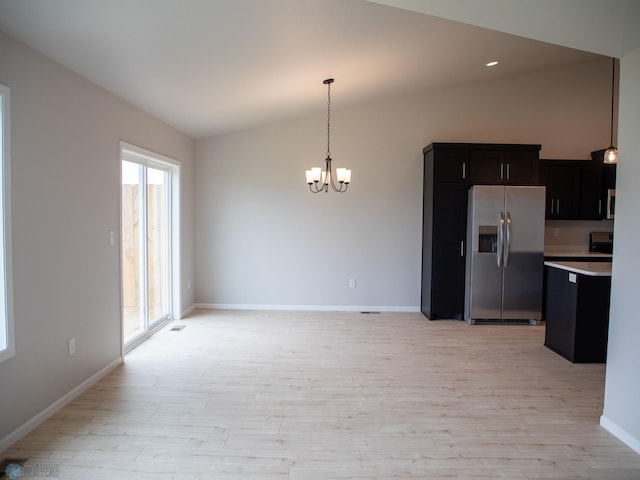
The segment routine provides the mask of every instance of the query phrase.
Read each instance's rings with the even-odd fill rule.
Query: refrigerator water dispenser
[[[478,251],[484,253],[497,253],[497,248],[498,230],[497,226],[482,226],[482,224],[479,228],[479,236]]]

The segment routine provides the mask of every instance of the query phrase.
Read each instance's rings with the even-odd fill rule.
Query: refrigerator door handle
[[[507,268],[508,266],[510,252],[511,236],[511,223],[510,212],[507,212],[506,219],[506,240],[504,248],[504,267]]]
[[[500,215],[498,229],[498,241],[496,254],[497,260],[497,264],[498,268],[502,268],[502,257],[503,253],[504,235],[504,229],[505,221],[503,212],[500,212]]]

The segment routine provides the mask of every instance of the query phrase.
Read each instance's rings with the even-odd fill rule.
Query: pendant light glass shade
[[[618,153],[616,148],[612,146],[611,147],[607,149],[604,153],[604,158],[603,162],[606,164],[616,164],[618,159]]]

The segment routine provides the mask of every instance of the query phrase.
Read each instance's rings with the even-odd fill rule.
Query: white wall
[[[123,140],[182,161],[183,169],[183,235],[182,276],[193,279],[193,172],[194,142],[179,132],[12,39],[0,33],[0,82],[11,87],[13,274],[16,356],[0,364],[0,440],[118,358],[121,353],[119,247],[109,245],[109,230],[119,231],[119,141]],[[72,337],[76,338],[76,355],[67,355],[67,340]],[[193,303],[193,293],[183,292],[183,310]]]
[[[640,192],[637,185],[640,174],[640,138],[637,131],[640,120],[640,47],[631,53],[621,58],[619,133],[619,158],[616,189],[616,217],[614,230],[615,252],[613,267],[609,338],[606,377],[604,410],[601,423],[633,448],[640,453],[640,375],[638,371],[640,367],[640,298],[638,294],[638,274],[640,270],[639,240],[640,236]]]
[[[347,194],[310,194],[304,179],[304,169],[322,163],[326,147],[326,118],[321,111],[316,117],[196,141],[196,213],[197,303],[230,306],[356,308],[418,309],[420,298],[422,183],[422,147],[433,141],[542,143],[542,158],[590,159],[590,152],[609,144],[610,61],[605,58],[601,61],[416,96],[400,97],[352,109],[340,109],[339,80],[332,90],[332,154],[335,166],[351,167],[354,180]],[[357,278],[357,289],[348,289],[348,278]],[[325,94],[320,84],[318,94]]]

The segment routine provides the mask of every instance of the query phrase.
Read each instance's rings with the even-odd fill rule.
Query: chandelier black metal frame
[[[338,185],[334,182],[334,176],[332,170],[332,162],[330,150],[330,132],[331,104],[330,89],[334,79],[330,78],[323,81],[323,84],[327,85],[327,96],[328,100],[327,113],[327,150],[325,162],[325,169],[323,170],[319,167],[314,167],[306,171],[306,180],[312,193],[328,192],[330,184],[334,192],[342,193],[346,192],[351,179],[351,170],[344,168],[336,168],[336,178]]]

